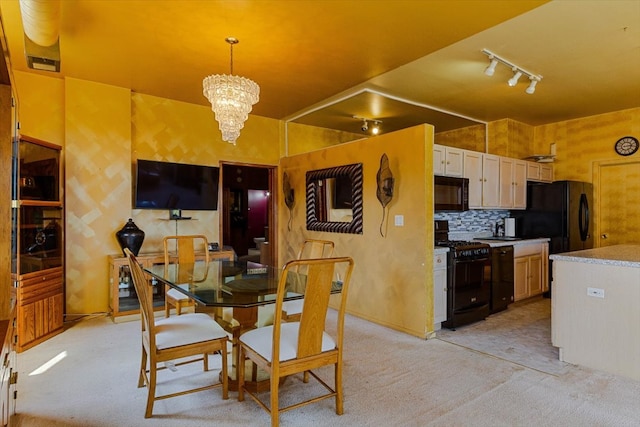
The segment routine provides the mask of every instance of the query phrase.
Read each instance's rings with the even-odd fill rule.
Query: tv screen
[[[219,167],[172,163],[138,159],[136,170],[134,208],[143,209],[217,210],[218,199]]]

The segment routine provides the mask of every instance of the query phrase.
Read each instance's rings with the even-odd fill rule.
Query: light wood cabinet
[[[527,162],[520,160],[504,157],[500,157],[500,207],[510,209],[526,209],[526,198]]]
[[[495,155],[483,154],[483,164],[482,173],[483,177],[482,188],[482,208],[498,208],[500,204],[500,157]]]
[[[552,182],[553,178],[553,168],[551,164],[545,163],[540,163],[527,161],[529,162],[526,162],[527,166],[526,176],[526,180],[530,181],[541,182]]]
[[[548,289],[547,273],[548,263],[548,243],[533,243],[531,244],[520,244],[514,246],[514,300],[516,301],[539,295]]]
[[[130,274],[128,262],[127,258],[122,255],[108,255],[109,271],[110,307],[111,314],[115,321],[119,317],[139,314],[139,303]],[[159,264],[164,264],[164,253],[160,252],[155,253],[139,254],[136,258],[144,268]],[[164,310],[164,287],[155,281],[152,281],[153,287],[154,310]],[[222,250],[209,252],[210,259],[233,259],[235,252],[231,249],[224,249]],[[201,258],[205,255],[201,254],[196,257]],[[176,261],[172,257],[170,261]]]
[[[433,163],[434,175],[439,175],[461,177],[463,176],[463,154],[464,150],[456,148],[439,145],[435,144],[433,152]]]
[[[433,317],[434,329],[440,329],[440,323],[446,320],[447,312],[446,298],[447,298],[447,253],[438,253],[434,255],[434,268],[433,309]]]
[[[464,171],[463,176],[469,180],[469,208],[482,208],[483,194],[483,153],[465,150],[463,159]]]

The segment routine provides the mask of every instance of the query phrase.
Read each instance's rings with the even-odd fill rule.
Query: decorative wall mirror
[[[306,190],[307,230],[342,233],[363,234],[363,170],[362,163],[354,164],[306,172]]]

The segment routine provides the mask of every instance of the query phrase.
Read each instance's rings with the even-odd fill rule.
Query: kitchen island
[[[552,288],[552,344],[559,349],[560,360],[640,380],[640,245],[626,244],[551,255],[554,282]]]

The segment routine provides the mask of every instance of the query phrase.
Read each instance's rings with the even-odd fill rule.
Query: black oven
[[[434,211],[465,211],[469,209],[468,202],[469,180],[466,178],[439,176],[434,176]]]

